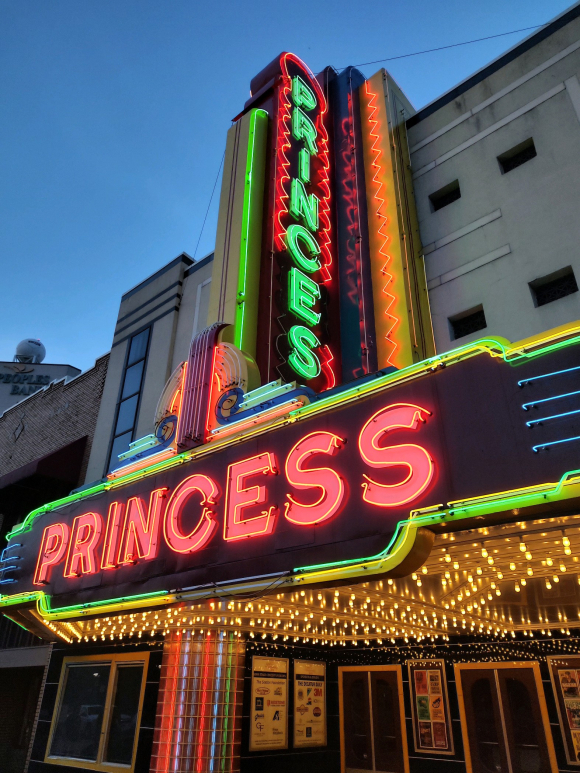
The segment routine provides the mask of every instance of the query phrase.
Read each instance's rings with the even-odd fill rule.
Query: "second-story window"
[[[458,180],[455,180],[437,191],[429,195],[429,198],[432,212],[435,212],[447,206],[462,197]]]
[[[127,357],[124,369],[120,394],[116,412],[108,469],[114,468],[118,463],[118,455],[129,449],[130,442],[134,439],[134,432],[136,427],[150,336],[150,327],[131,337],[129,344]]]

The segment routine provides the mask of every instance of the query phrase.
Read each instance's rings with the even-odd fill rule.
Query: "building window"
[[[497,157],[502,174],[509,172],[525,163],[538,155],[534,145],[533,139],[530,138]]]
[[[487,324],[483,308],[480,304],[479,306],[471,309],[455,316],[449,319],[452,337],[455,340],[471,334],[478,331],[486,328]]]
[[[82,761],[83,768],[107,771],[133,770],[136,750],[136,744],[146,679],[148,653],[131,653],[103,657],[65,658],[63,665],[56,704],[45,761],[56,764],[71,760]]]
[[[460,188],[458,180],[456,180],[433,193],[429,196],[432,212],[437,211],[447,206],[460,198],[461,194]]]
[[[131,337],[129,344],[127,358],[124,369],[120,394],[115,417],[114,431],[109,458],[108,471],[118,465],[118,455],[128,450],[130,442],[134,439],[134,433],[136,425],[150,337],[150,327]]]
[[[553,302],[578,291],[578,287],[572,267],[569,266],[558,271],[546,276],[533,281],[529,285],[536,308],[537,307]]]

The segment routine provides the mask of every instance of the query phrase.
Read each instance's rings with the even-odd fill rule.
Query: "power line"
[[[196,246],[193,256],[193,260],[195,261],[196,256],[204,229],[215,191],[225,157],[225,149],[222,157],[214,183],[212,191],[206,212],[203,221],[201,229]]]
[[[526,31],[535,30],[547,26],[547,23],[544,24],[489,36],[481,38],[421,51],[396,56],[353,65],[355,67],[360,67],[390,61],[411,57],[466,45]],[[338,69],[345,69],[344,66]]]

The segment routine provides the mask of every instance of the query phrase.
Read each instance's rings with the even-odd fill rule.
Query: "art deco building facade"
[[[33,511],[11,532],[2,565],[2,611],[53,645],[26,768],[31,773],[83,770],[177,773],[285,771],[527,773],[575,771],[580,763],[580,473],[578,469],[580,341],[576,212],[580,198],[580,5],[576,6],[417,113],[384,69],[367,79],[356,68],[312,74],[293,54],[281,54],[251,81],[251,95],[228,132],[215,252],[198,263],[184,253],[122,296],[84,487]]]

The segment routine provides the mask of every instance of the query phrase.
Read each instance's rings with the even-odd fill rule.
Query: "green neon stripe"
[[[548,501],[559,501],[571,498],[579,493],[577,489],[580,485],[580,470],[566,472],[557,484],[544,484],[503,496],[501,494],[478,498],[477,502],[462,506],[458,503],[445,509],[437,509],[436,513],[413,516],[398,523],[394,534],[388,546],[378,554],[367,558],[341,561],[293,568],[294,573],[308,573],[341,566],[345,567],[382,560],[388,556],[402,538],[404,530],[410,526],[416,528],[439,524],[444,521],[464,519],[507,510],[544,504]],[[568,483],[573,490],[566,492],[563,487]]]
[[[435,370],[439,367],[449,365],[482,353],[487,353],[493,357],[500,357],[507,363],[511,365],[517,365],[536,357],[545,355],[559,349],[576,344],[580,342],[580,335],[531,352],[523,352],[510,358],[510,353],[514,351],[514,347],[505,339],[496,338],[481,339],[443,354],[432,357],[389,374],[379,377],[375,380],[342,392],[335,396],[330,396],[291,412],[289,416],[301,418],[306,415],[319,412],[349,400],[381,389],[388,385],[392,385],[412,379],[427,370]]]
[[[383,561],[396,552],[400,544],[406,539],[409,529],[439,524],[451,520],[462,520],[482,515],[570,499],[580,495],[580,469],[564,473],[558,484],[543,484],[511,493],[503,492],[482,497],[470,504],[450,503],[446,508],[435,506],[412,512],[410,518],[398,523],[389,545],[381,552],[371,557],[293,568],[294,575],[284,578],[284,585],[292,585],[307,579],[307,575],[327,570],[360,566],[366,570],[368,564]],[[139,600],[146,600],[152,603],[174,603],[181,598],[191,597],[191,593],[173,594],[163,591],[58,608],[51,607],[51,598],[42,591],[0,597],[0,607],[36,601],[41,615],[79,612],[86,614],[98,614],[99,609],[119,604],[132,604]],[[272,581],[270,576],[267,580],[244,584],[234,583],[221,589],[223,593],[245,593],[266,583],[266,587],[271,587]]]
[[[224,717],[222,729],[222,744],[220,766],[222,772],[225,772],[225,767],[227,759],[228,745],[228,732],[231,690],[231,678],[233,651],[235,644],[234,640],[234,635],[230,633],[229,635],[227,663],[226,670],[225,695],[224,706]]]
[[[543,356],[557,350],[580,343],[580,335],[528,352],[518,349],[505,339],[495,338],[482,339],[383,376],[359,386],[329,397],[290,412],[280,423],[285,423],[323,412],[338,405],[400,383],[411,380],[431,370],[435,370],[439,367],[451,365],[484,352],[493,357],[500,357],[511,365],[516,365],[533,358]],[[226,442],[222,444],[209,444],[196,450],[188,451],[121,477],[47,504],[34,510],[28,515],[23,523],[13,529],[6,537],[7,541],[31,529],[35,520],[42,515],[72,503],[78,502],[101,493],[117,489],[136,481],[175,467],[192,460],[215,452],[231,442],[239,442],[239,437]],[[271,431],[280,425],[276,423],[268,425],[265,431]]]
[[[268,122],[268,113],[263,110],[255,109],[250,112],[249,121],[249,130],[244,188],[237,297],[234,344],[252,357],[256,354],[258,302],[261,252],[262,215],[265,174],[266,145]]]

